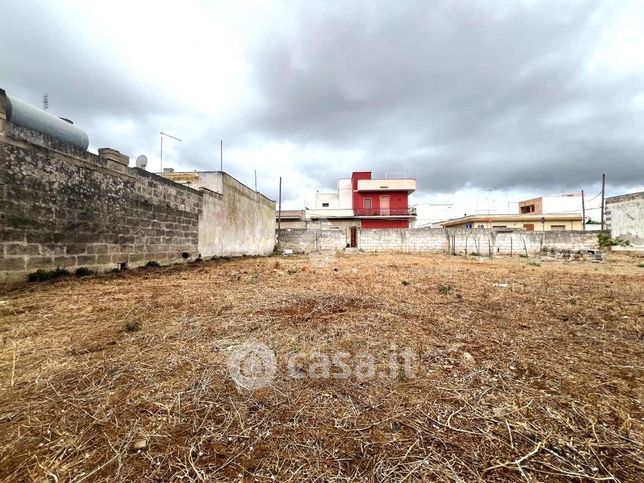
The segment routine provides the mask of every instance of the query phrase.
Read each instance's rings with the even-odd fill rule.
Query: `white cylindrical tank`
[[[26,103],[12,96],[7,95],[7,120],[14,124],[39,132],[58,140],[78,147],[86,151],[89,144],[88,136],[84,131],[65,120],[59,118],[34,106]]]

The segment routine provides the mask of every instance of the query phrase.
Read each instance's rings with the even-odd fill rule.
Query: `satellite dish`
[[[144,155],[139,155],[136,160],[135,165],[137,168],[144,169],[146,168],[148,161],[146,156]]]

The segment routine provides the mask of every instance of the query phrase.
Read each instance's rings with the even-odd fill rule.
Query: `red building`
[[[409,207],[409,195],[416,190],[416,179],[398,178],[371,179],[372,172],[353,172],[351,178],[338,179],[338,190],[333,192],[316,193],[314,207],[301,210],[286,210],[282,212],[279,222],[281,228],[318,229],[323,227],[345,231],[347,238],[347,246],[356,247],[356,231],[357,227],[382,229],[393,228],[409,228],[417,216],[415,208]]]
[[[408,199],[410,194],[414,192],[416,187],[416,180],[407,178],[389,179],[371,179],[372,172],[353,172],[351,178],[352,200],[352,206],[354,217],[360,221],[360,227],[367,228],[409,228],[410,220],[416,217],[415,210],[409,208]]]

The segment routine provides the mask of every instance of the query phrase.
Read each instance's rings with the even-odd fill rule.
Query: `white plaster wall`
[[[273,252],[275,241],[275,202],[252,190],[228,175],[224,174],[223,181],[223,195],[208,192],[204,192],[203,209],[199,221],[199,251],[203,257],[222,256],[255,255],[267,255]]]
[[[644,192],[616,197],[607,201],[607,219],[612,238],[619,238],[629,240],[633,246],[640,247],[644,247]]]
[[[353,195],[351,180],[350,178],[343,178],[338,180],[339,204],[338,208],[343,209],[352,209],[352,193]]]
[[[582,206],[581,195],[578,196],[546,196],[542,197],[542,213],[546,214],[550,213],[552,214],[556,213],[560,214],[567,213],[575,213],[582,214]]]
[[[315,209],[335,209],[339,208],[339,195],[336,191],[332,193],[316,193],[315,198]],[[328,207],[323,206],[324,203],[328,203]]]

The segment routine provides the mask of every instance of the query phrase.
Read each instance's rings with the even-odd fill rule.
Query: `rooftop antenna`
[[[160,132],[160,174],[163,174],[163,137],[165,136],[181,142],[182,140],[176,137],[163,132]]]
[[[43,110],[46,111],[48,111],[49,106],[48,93],[46,93],[43,95],[42,102]]]

